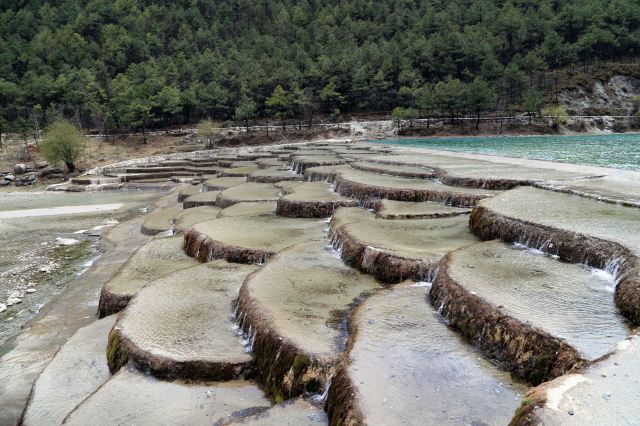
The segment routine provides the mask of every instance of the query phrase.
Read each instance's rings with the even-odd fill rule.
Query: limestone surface
[[[380,287],[372,277],[360,273],[344,265],[322,240],[292,246],[280,253],[259,271],[249,277],[241,289],[238,301],[242,327],[252,338],[259,381],[278,398],[287,398],[298,395],[305,391],[317,392],[323,390],[333,370],[334,365],[345,343],[340,327],[343,316],[355,300]]]
[[[225,259],[231,262],[250,263],[264,263],[273,255],[279,251],[293,244],[322,239],[323,221],[316,219],[291,219],[268,215],[246,216],[223,217],[210,221],[197,224],[190,229],[185,235],[184,247],[187,253],[203,262],[218,258]]]
[[[190,208],[182,211],[175,217],[173,229],[175,233],[180,233],[184,231],[197,223],[203,222],[217,218],[217,217],[221,210],[220,208],[209,206],[201,206],[199,207]]]
[[[101,293],[99,305],[99,311],[101,316],[109,315],[120,311],[127,305],[129,301],[139,290],[150,282],[166,274],[182,269],[197,265],[196,261],[185,254],[182,248],[183,238],[178,236],[151,240],[138,249],[118,272],[104,286]]]
[[[272,184],[265,183],[247,182],[222,191],[218,198],[217,206],[221,208],[225,208],[237,203],[244,202],[254,202],[277,201],[280,196],[280,190]]]
[[[133,362],[141,369],[163,378],[226,380],[238,378],[250,368],[251,357],[245,350],[232,327],[233,302],[246,276],[256,270],[255,266],[229,263],[219,260],[174,272],[152,282],[140,291],[121,315],[109,337],[108,359],[110,368],[115,371],[128,362]]]
[[[389,200],[380,200],[374,207],[376,211],[376,217],[383,219],[410,219],[431,218],[444,217],[468,214],[472,211],[466,208],[459,208],[445,205],[440,203],[430,202],[408,202]]]
[[[333,242],[340,250],[342,259],[348,264],[373,275],[384,282],[395,283],[411,278],[421,281],[434,270],[442,256],[450,251],[477,241],[476,237],[468,231],[468,219],[462,215],[448,218],[399,220],[365,219],[345,224],[333,232]]]
[[[245,410],[262,410],[269,407],[270,403],[255,384],[245,381],[236,381],[212,383],[203,382],[195,383],[160,381],[131,367],[127,367],[122,369],[92,395],[79,405],[64,421],[64,425],[85,425],[89,424],[110,425],[134,424],[139,425],[186,425],[214,424],[227,420],[232,414]]]
[[[348,356],[340,366],[332,382],[327,403],[331,424],[355,425],[360,424],[382,425],[401,424],[507,424],[527,388],[482,358],[451,329],[447,327],[427,303],[425,287],[402,286],[375,294],[357,308],[351,319],[350,328],[353,332],[350,337]]]
[[[59,425],[74,408],[110,378],[110,374],[105,357],[107,346],[108,334],[116,320],[115,315],[97,321],[79,330],[66,342],[47,366],[40,374],[33,387],[30,399],[23,417],[23,424],[36,426]]]

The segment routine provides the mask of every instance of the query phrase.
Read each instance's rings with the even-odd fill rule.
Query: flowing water
[[[6,310],[0,313],[0,345],[20,330],[23,325],[37,314],[45,304],[62,291],[73,278],[83,273],[99,253],[96,246],[101,233],[148,205],[157,193],[137,191],[126,191],[90,193],[66,193],[32,191],[28,192],[0,192],[0,304],[6,305]]]
[[[622,134],[588,135],[508,136],[464,137],[413,139],[402,139],[376,140],[371,142],[395,145],[485,154],[527,158],[541,160],[548,160],[580,164],[586,164],[625,169],[640,169],[640,134]]]

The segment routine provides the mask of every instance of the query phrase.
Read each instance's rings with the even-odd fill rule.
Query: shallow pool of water
[[[5,311],[0,313],[0,345],[17,332],[48,303],[65,289],[68,283],[85,271],[98,253],[96,246],[100,234],[116,224],[139,212],[159,196],[159,192],[127,191],[112,191],[92,193],[64,193],[37,191],[0,192],[0,304],[9,305]],[[13,304],[7,303],[13,298]]]
[[[370,142],[411,147],[416,147],[485,154],[527,158],[541,160],[548,160],[580,164],[587,164],[608,167],[627,169],[640,169],[640,134],[576,135],[509,136],[463,137],[412,139],[398,139],[376,140]]]

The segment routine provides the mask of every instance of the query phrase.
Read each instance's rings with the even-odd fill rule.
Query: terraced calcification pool
[[[580,164],[589,164],[608,167],[630,169],[640,169],[640,134],[610,134],[604,135],[503,136],[477,137],[439,138],[402,140],[394,139],[369,141],[375,143],[466,152],[556,161]]]

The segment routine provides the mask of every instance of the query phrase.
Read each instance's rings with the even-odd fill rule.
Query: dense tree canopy
[[[330,114],[366,111],[389,111],[396,107],[454,114],[463,100],[458,94],[475,88],[479,93],[468,94],[464,106],[474,114],[494,105],[505,107],[526,103],[526,110],[537,107],[539,74],[574,65],[586,66],[621,57],[636,57],[640,52],[640,2],[624,0],[322,0],[189,0],[177,2],[162,0],[0,0],[0,131],[33,125],[34,111],[39,111],[44,125],[63,116],[84,127],[144,129],[154,126],[195,122],[202,118],[246,120],[254,115],[303,116],[310,120],[315,112]]]

